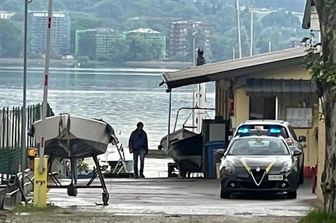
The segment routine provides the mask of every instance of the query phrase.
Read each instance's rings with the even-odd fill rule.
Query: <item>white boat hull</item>
[[[197,134],[185,129],[180,129],[175,132],[170,134],[170,145],[168,148],[167,142],[168,136],[162,137],[160,144],[163,151],[175,161],[179,166],[181,162],[189,161],[197,166],[197,168],[201,168],[202,156],[202,143],[199,134]]]
[[[49,117],[44,121],[40,120],[35,122],[33,126],[34,130],[34,136],[40,143],[41,137],[44,137],[45,143],[45,155],[54,156],[68,158],[82,158],[105,153],[109,143],[116,140],[113,129],[108,127],[108,124],[102,121],[74,116],[71,116],[67,114],[60,114],[62,115]]]

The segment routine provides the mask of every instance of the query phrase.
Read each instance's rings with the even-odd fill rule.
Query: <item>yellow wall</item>
[[[319,200],[323,200],[322,193],[320,187],[320,176],[321,176],[324,164],[324,149],[325,145],[324,138],[325,137],[324,126],[319,117],[318,104],[318,98],[313,94],[296,94],[298,95],[290,94],[282,94],[278,96],[279,106],[279,119],[285,120],[286,116],[286,107],[298,107],[298,101],[304,99],[308,103],[305,105],[313,108],[313,128],[295,129],[297,136],[302,135],[306,136],[307,140],[304,147],[305,159],[305,166],[312,166],[318,164],[318,175],[317,192]],[[298,66],[292,66],[280,69],[274,70],[271,72],[263,72],[253,75],[249,75],[245,78],[266,79],[301,79],[308,80],[311,78],[308,72],[303,65]],[[244,86],[236,85],[234,95],[234,116],[232,119],[234,128],[241,122],[246,121],[249,117],[249,98],[244,90]],[[219,106],[220,107],[226,106],[222,104],[225,101],[218,100]],[[227,81],[221,80],[221,86]]]
[[[236,89],[234,95],[234,118],[231,120],[233,121],[232,126],[234,128],[242,122],[248,119],[249,117],[249,98],[246,94],[246,91],[242,88],[238,88],[240,89]]]
[[[313,128],[306,128],[302,129],[298,128],[294,129],[298,137],[301,135],[306,136],[307,140],[304,144],[305,162],[305,166],[312,166],[317,164],[318,146],[318,141],[316,135],[318,127],[319,115],[318,108],[318,102],[317,97],[313,94],[292,94],[284,93],[278,95],[279,109],[279,120],[286,120],[286,107],[298,107],[300,101],[304,100],[307,107],[313,107]],[[272,73],[268,72],[261,72],[254,75],[250,75],[245,78],[268,79],[310,79],[310,76],[303,66],[293,66],[275,70],[272,71]],[[230,120],[232,120],[232,128],[234,128],[242,122],[249,118],[249,97],[246,93],[243,86],[236,84],[235,88],[234,97],[234,117]],[[226,83],[223,79],[221,82],[221,87]]]
[[[306,104],[306,107],[313,107],[313,124],[312,128],[294,128],[296,135],[299,136],[301,135],[306,136],[307,140],[304,144],[305,164],[307,166],[311,166],[316,165],[317,161],[318,145],[317,135],[318,127],[319,116],[318,105],[318,100],[316,96],[312,94],[284,94],[279,97],[279,119],[286,120],[286,107],[298,107],[299,101],[305,100]]]

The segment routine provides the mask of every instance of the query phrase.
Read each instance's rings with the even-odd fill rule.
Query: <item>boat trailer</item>
[[[54,185],[47,185],[48,188],[66,188],[67,190],[67,194],[70,196],[77,196],[77,189],[80,188],[102,188],[103,191],[102,196],[103,205],[105,206],[108,205],[109,198],[109,194],[106,185],[105,180],[104,180],[97,156],[98,155],[93,155],[92,157],[94,161],[95,165],[95,167],[86,185],[78,185],[77,183],[78,177],[76,169],[77,158],[70,158],[70,167],[71,165],[70,177],[71,181],[69,185],[63,185],[56,176],[57,176],[57,173],[52,173],[51,170],[54,159],[52,157],[48,163],[48,171],[49,171],[48,175],[52,181]],[[93,181],[97,178],[98,175],[100,182],[101,185],[92,185]]]

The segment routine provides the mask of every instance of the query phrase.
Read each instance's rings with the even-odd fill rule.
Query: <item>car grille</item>
[[[239,182],[239,184],[240,184],[242,188],[251,189],[268,189],[275,188],[276,186],[276,182],[267,181],[262,183],[258,186],[253,182]]]
[[[251,170],[251,174],[255,177],[254,178],[258,184],[260,184],[263,176],[265,172],[265,170],[261,169],[258,171],[256,169],[252,169],[254,170]]]

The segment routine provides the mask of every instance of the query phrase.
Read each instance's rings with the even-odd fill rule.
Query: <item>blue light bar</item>
[[[242,128],[238,130],[238,133],[241,134],[245,134],[249,133],[249,129],[247,128]]]
[[[281,132],[281,130],[276,128],[270,128],[269,130],[270,134],[280,134]]]

